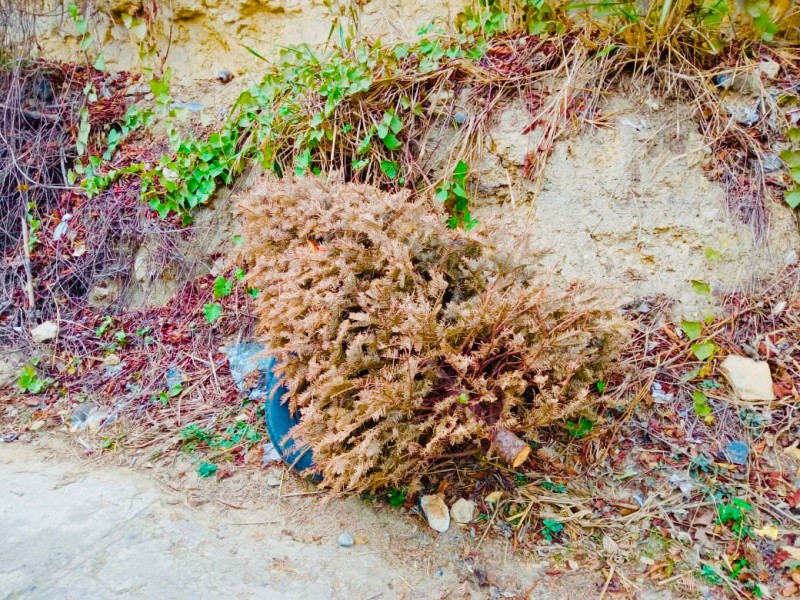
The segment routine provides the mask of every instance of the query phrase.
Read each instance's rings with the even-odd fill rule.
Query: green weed
[[[48,384],[47,380],[40,377],[34,365],[30,364],[24,366],[20,372],[17,382],[18,387],[24,392],[32,394],[36,394],[40,393],[46,388]]]
[[[549,542],[552,542],[554,538],[558,536],[563,530],[563,524],[553,519],[545,519],[541,522],[543,526],[540,532],[543,537]]]

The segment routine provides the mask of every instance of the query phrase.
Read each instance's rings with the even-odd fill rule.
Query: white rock
[[[780,64],[774,61],[766,60],[759,63],[759,72],[764,75],[767,79],[771,80],[776,78],[779,74],[781,69]]]
[[[450,522],[450,514],[447,506],[440,494],[423,496],[419,502],[430,526],[435,530],[439,532],[445,532],[449,528]]]
[[[47,321],[42,323],[31,330],[31,334],[35,342],[40,343],[54,339],[59,334],[59,325],[52,321]]]
[[[720,371],[727,380],[739,400],[748,401],[774,400],[772,377],[767,363],[763,361],[756,361],[746,357],[729,355],[720,366]]]
[[[463,524],[469,523],[473,520],[475,507],[475,503],[469,500],[460,497],[451,507],[450,512],[452,518],[456,523]]]
[[[343,532],[338,538],[337,542],[340,547],[350,547],[354,545],[355,541],[352,535],[348,532]]]

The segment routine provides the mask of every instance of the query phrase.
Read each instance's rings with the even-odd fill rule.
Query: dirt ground
[[[0,444],[0,570],[0,598],[186,598],[339,598],[358,599],[399,598],[598,598],[605,580],[602,571],[550,560],[544,547],[537,559],[515,555],[507,542],[487,540],[477,551],[479,540],[454,525],[445,534],[437,535],[422,525],[420,517],[384,509],[374,510],[356,498],[320,500],[313,490],[275,466],[268,473],[255,467],[238,470],[227,480],[201,480],[182,459],[163,467],[110,455],[89,459],[81,457],[76,442],[50,437],[34,443]],[[337,537],[346,530],[357,540],[353,548],[338,547]]]

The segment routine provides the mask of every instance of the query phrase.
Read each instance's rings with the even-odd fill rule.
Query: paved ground
[[[105,598],[345,598],[352,600],[387,598],[474,598],[523,596],[533,598],[592,598],[598,596],[596,573],[575,573],[547,583],[543,578],[544,565],[511,559],[502,545],[486,545],[474,563],[462,560],[470,538],[456,529],[438,537],[419,525],[419,518],[372,510],[356,499],[326,501],[317,495],[283,491],[280,499],[277,488],[265,488],[266,474],[260,470],[221,482],[199,480],[191,470],[133,469],[71,456],[68,451],[13,443],[0,446],[0,598],[82,599]],[[353,548],[339,548],[335,540],[343,530],[351,531],[358,542]],[[490,584],[473,572],[478,561]]]
[[[0,596],[15,598],[100,598],[119,597],[142,598],[333,598],[354,591],[361,598],[378,597],[403,584],[376,554],[335,547],[335,543],[304,543],[281,534],[282,521],[264,517],[263,511],[248,511],[243,515],[226,515],[220,510],[190,510],[165,500],[157,487],[131,472],[114,473],[105,468],[93,474],[91,465],[49,461],[45,462],[25,450],[2,448],[0,452],[0,574]]]

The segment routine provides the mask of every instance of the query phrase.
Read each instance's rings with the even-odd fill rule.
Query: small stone
[[[763,168],[765,172],[773,172],[781,170],[783,167],[783,163],[778,154],[774,153],[768,153],[764,155],[762,162]]]
[[[281,476],[272,474],[267,477],[266,481],[266,485],[269,487],[276,487],[280,486],[281,482]]]
[[[31,330],[31,334],[34,341],[38,343],[42,343],[53,339],[59,334],[59,325],[52,321],[47,321],[42,323]]]
[[[114,366],[118,365],[121,361],[120,357],[117,354],[111,353],[104,358],[103,363],[106,366]]]
[[[420,500],[420,504],[431,528],[439,532],[445,532],[449,528],[450,522],[450,514],[447,506],[440,494],[423,496]]]
[[[216,77],[221,83],[226,84],[232,80],[234,76],[232,72],[227,69],[223,69],[217,73]]]
[[[452,506],[450,510],[451,517],[456,523],[463,524],[470,523],[474,517],[475,504],[471,501],[460,497]]]
[[[747,127],[751,127],[759,121],[760,117],[759,113],[756,107],[740,102],[726,105],[726,108],[734,120],[738,123]]]
[[[779,75],[781,67],[777,62],[769,60],[765,60],[760,63],[758,67],[759,71],[766,79],[771,80],[775,79]]]
[[[468,117],[466,113],[462,112],[456,112],[453,117],[456,123],[461,124],[465,123]]]
[[[350,547],[354,545],[355,541],[352,535],[348,532],[344,532],[339,535],[337,542],[340,547]]]
[[[725,453],[729,462],[738,465],[746,465],[749,454],[749,446],[743,441],[737,441],[728,442],[725,448]]]
[[[774,395],[772,378],[768,364],[763,361],[757,361],[743,356],[729,355],[720,366],[720,371],[726,379],[739,399],[745,401],[771,401],[775,399]]]

